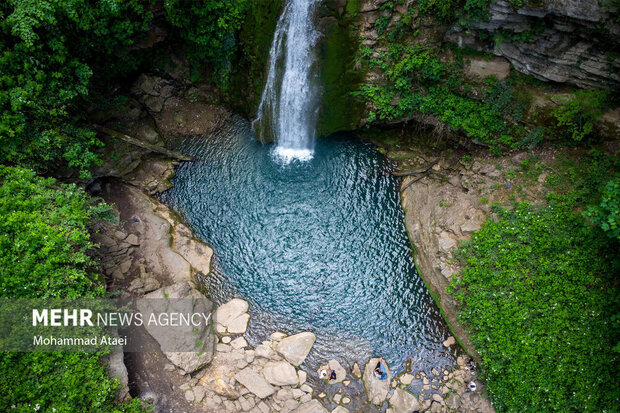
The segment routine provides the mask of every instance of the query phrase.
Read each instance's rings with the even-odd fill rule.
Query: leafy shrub
[[[49,297],[68,298],[100,296],[105,290],[93,269],[92,262],[86,251],[92,247],[87,227],[92,218],[107,213],[108,207],[104,205],[94,205],[85,192],[74,185],[61,185],[51,178],[40,178],[32,170],[0,166],[0,298],[28,298]],[[101,360],[103,353],[0,353],[0,411],[115,412],[137,412],[143,410],[138,400],[118,405],[114,404],[114,392],[118,384],[109,378]]]
[[[600,204],[596,206],[589,206],[584,214],[603,230],[609,237],[620,241],[620,178],[616,177],[615,179],[607,181],[602,192]]]
[[[93,247],[87,227],[93,217],[101,215],[109,210],[105,204],[93,205],[87,193],[74,185],[59,185],[54,179],[37,177],[32,170],[0,166],[0,297],[66,297],[75,298],[102,294],[104,288],[93,269],[93,263],[87,252]]]
[[[607,102],[608,92],[595,89],[589,90],[579,90],[565,103],[553,111],[552,114],[556,119],[559,126],[564,128],[574,141],[581,141],[589,137],[593,132],[595,123],[602,115]]]
[[[35,1],[10,0],[0,3],[0,47],[3,51],[0,55],[0,161],[15,163],[43,170],[52,169],[62,164],[79,169],[85,176],[89,166],[98,162],[93,150],[100,144],[93,131],[80,120],[82,111],[79,107],[88,96],[94,67],[105,67],[98,75],[109,78],[136,67],[136,58],[119,52],[124,48],[132,44],[136,35],[145,31],[153,15],[144,8],[145,0],[133,0],[122,2],[101,2],[46,0]]]
[[[593,227],[586,225],[581,217],[574,212],[575,204],[566,197],[553,196],[547,207],[536,207],[523,203],[510,210],[495,208],[500,218],[496,221],[488,221],[473,236],[470,242],[461,246],[457,254],[464,266],[461,277],[454,280],[455,294],[462,304],[459,316],[469,328],[475,345],[481,356],[491,398],[498,410],[515,412],[570,411],[598,412],[614,410],[619,400],[617,363],[619,355],[611,350],[620,338],[612,320],[618,308],[618,290],[613,280],[618,268],[614,246]]]
[[[109,378],[107,372],[101,365],[101,355],[89,353],[0,353],[0,384],[4,388],[0,398],[0,410],[7,412],[87,412],[130,412],[134,413],[144,411],[139,399],[135,399],[128,403],[114,404],[114,391],[118,385],[116,381]]]
[[[241,26],[248,4],[247,0],[224,1],[220,0],[203,0],[187,2],[180,0],[166,0],[164,3],[167,20],[174,26],[180,29],[177,34],[183,39],[186,53],[196,69],[205,64],[209,64],[214,67],[213,80],[221,86],[225,86],[229,70],[229,60],[235,49],[235,33]]]

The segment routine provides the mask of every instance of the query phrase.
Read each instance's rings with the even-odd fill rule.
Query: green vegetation
[[[152,60],[154,51],[135,46],[144,38],[154,18],[153,11],[156,1],[144,0],[93,2],[81,0],[70,1],[52,0],[9,0],[0,4],[0,157],[0,162],[21,165],[45,172],[53,172],[66,166],[80,170],[83,176],[88,176],[89,167],[99,162],[96,150],[101,145],[84,113],[84,108],[106,99],[113,86]],[[175,27],[169,31],[181,33],[181,38],[176,40],[181,43],[195,67],[210,66],[219,84],[226,85],[229,58],[234,50],[234,32],[240,25],[247,1],[228,2],[212,0],[190,2],[165,1],[167,23]],[[167,50],[161,44],[159,50]]]
[[[471,241],[461,245],[457,255],[464,267],[461,275],[453,280],[453,292],[463,307],[459,315],[470,331],[475,345],[483,360],[483,369],[492,401],[499,411],[529,412],[552,411],[581,411],[590,412],[613,411],[618,404],[620,393],[617,387],[620,332],[618,313],[620,301],[617,278],[620,262],[617,255],[619,239],[607,237],[601,229],[612,229],[618,214],[617,179],[604,184],[607,175],[618,168],[613,159],[594,152],[578,164],[565,164],[562,172],[549,181],[555,191],[548,196],[547,206],[533,206],[527,203],[518,203],[508,210],[493,204],[497,219],[487,221],[472,237]],[[602,228],[589,224],[579,211],[598,198],[592,217]]]
[[[385,73],[387,85],[364,85],[354,94],[373,107],[368,116],[369,123],[377,120],[390,121],[417,113],[434,115],[453,129],[464,133],[477,142],[488,146],[497,153],[502,147],[515,148],[520,147],[522,143],[518,136],[525,136],[525,131],[514,122],[522,118],[523,106],[516,100],[512,91],[506,84],[492,79],[487,81],[483,96],[475,99],[466,93],[472,88],[465,84],[456,63],[444,63],[435,51],[424,45],[404,46],[397,43],[390,43],[387,51],[374,58],[368,58],[367,63],[371,69],[380,69]]]
[[[199,79],[201,71],[203,65],[208,64],[214,68],[212,79],[221,87],[225,87],[230,69],[230,59],[235,50],[235,34],[241,26],[245,13],[248,7],[248,0],[223,1],[219,0],[205,0],[188,2],[180,0],[165,0],[164,5],[167,19],[175,27],[180,30],[175,30],[183,41],[185,51],[193,66],[193,79]]]
[[[603,115],[603,110],[606,106],[608,92],[594,89],[592,90],[579,90],[575,92],[573,96],[570,96],[567,102],[555,109],[552,113],[557,120],[558,126],[566,128],[566,134],[569,134],[574,141],[581,141],[590,136],[594,129],[594,124]]]
[[[104,204],[95,204],[83,190],[73,185],[58,184],[54,179],[37,177],[32,170],[0,166],[0,297],[62,297],[73,298],[99,296],[104,292],[104,286],[94,269],[94,264],[87,252],[93,247],[88,229],[91,219],[107,214],[110,208]]]
[[[106,217],[110,208],[104,204],[97,204],[81,189],[73,185],[61,185],[53,179],[38,177],[32,170],[0,166],[0,298],[72,298],[101,296],[105,290],[102,279],[96,271],[96,264],[87,252],[93,247],[87,226],[94,217]],[[0,399],[0,411],[117,412],[137,412],[143,410],[138,399],[118,406],[114,402],[114,392],[118,382],[108,378],[107,370],[102,366],[102,353],[0,353],[0,385],[3,389]]]

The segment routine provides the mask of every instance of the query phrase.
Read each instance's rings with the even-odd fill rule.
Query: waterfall
[[[318,96],[315,48],[319,35],[314,26],[314,12],[316,5],[320,0],[288,0],[278,21],[271,46],[269,60],[268,77],[253,126],[255,133],[264,140],[274,140],[277,144],[275,148],[276,155],[288,161],[295,159],[305,160],[312,158],[318,110]]]

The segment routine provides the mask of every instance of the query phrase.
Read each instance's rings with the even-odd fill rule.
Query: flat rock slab
[[[277,362],[269,362],[265,365],[262,373],[267,382],[279,386],[285,386],[289,385],[294,386],[298,385],[299,379],[295,368],[289,363],[285,361],[281,361]]]
[[[365,386],[369,401],[373,404],[378,405],[382,404],[386,398],[390,389],[390,385],[392,377],[389,367],[383,359],[377,358],[373,358],[366,364],[363,377],[363,381]],[[386,379],[380,380],[374,376],[374,370],[379,360],[383,364],[387,374]]]
[[[318,400],[314,399],[303,404],[291,412],[294,413],[330,413]]]
[[[399,388],[395,388],[394,392],[389,401],[394,413],[410,413],[419,410],[420,406],[419,402],[415,396],[407,391]]]
[[[245,368],[239,372],[234,376],[235,380],[236,380],[244,386],[252,393],[258,397],[262,399],[266,398],[273,394],[275,390],[264,378],[254,371],[249,368]]]
[[[302,364],[312,348],[316,340],[316,336],[310,332],[303,332],[282,339],[276,346],[276,351],[288,361],[295,366]]]
[[[199,326],[189,325],[183,325],[175,327],[164,325],[145,323],[145,327],[148,332],[159,344],[161,349],[171,363],[180,368],[187,373],[192,373],[212,361],[216,340],[211,328],[210,318]],[[181,282],[157,290],[146,295],[135,303],[147,321],[152,316],[165,312],[173,312],[185,314],[199,313],[207,317],[211,316],[212,304],[200,291],[195,289],[187,282]],[[198,347],[197,343],[202,343]]]

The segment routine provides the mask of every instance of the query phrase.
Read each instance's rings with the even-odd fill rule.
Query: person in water
[[[385,380],[387,377],[387,373],[384,366],[383,365],[380,360],[377,364],[374,370],[374,374],[377,379],[381,380]]]

